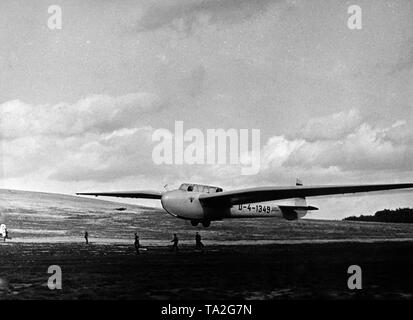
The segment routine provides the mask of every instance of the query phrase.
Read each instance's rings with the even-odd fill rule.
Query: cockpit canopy
[[[185,183],[184,183],[178,188],[181,190],[191,192],[207,193],[211,193],[222,192],[223,190],[222,188],[218,187],[204,185]]]

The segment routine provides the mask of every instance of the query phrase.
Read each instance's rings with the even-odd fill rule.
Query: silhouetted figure
[[[201,241],[201,237],[199,233],[197,232],[195,236],[196,244],[196,248],[203,248],[204,246],[202,242]]]
[[[134,235],[135,235],[134,247],[135,245],[136,254],[139,254],[140,243],[139,242],[139,237],[135,231]]]
[[[179,242],[178,238],[176,234],[174,234],[173,240],[170,242],[173,242],[172,250],[174,250],[178,251],[178,242]]]
[[[86,230],[84,236],[86,243],[87,244],[89,244],[88,237],[88,233]]]
[[[6,227],[5,231],[4,242],[5,240],[5,239],[9,239],[9,240],[13,239],[9,236],[9,232]]]

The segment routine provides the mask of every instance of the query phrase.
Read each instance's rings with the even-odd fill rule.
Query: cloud
[[[187,33],[191,31],[197,23],[203,19],[211,23],[223,23],[228,24],[240,22],[253,18],[266,10],[271,3],[275,2],[275,0],[173,0],[171,1],[159,1],[149,6],[139,21],[138,28],[139,31],[151,31],[167,26]],[[290,6],[295,4],[289,0]]]
[[[370,173],[370,179],[379,179],[384,172],[394,175],[413,171],[413,137],[408,120],[399,120],[387,125],[374,126],[355,109],[311,119],[293,136],[271,136],[261,148],[261,171],[255,176],[240,176],[241,165],[155,165],[152,158],[154,128],[140,121],[140,113],[157,111],[163,105],[156,96],[142,93],[118,97],[102,96],[90,96],[70,105],[65,103],[49,106],[50,113],[44,112],[41,106],[34,106],[15,100],[1,104],[2,121],[1,128],[3,178],[7,179],[28,176],[35,173],[52,181],[69,182],[89,181],[96,183],[115,182],[144,176],[155,180],[172,182],[185,181],[201,181],[227,186],[243,186],[290,183],[296,175],[312,181],[341,181],[353,178],[360,183],[360,176]],[[14,124],[4,121],[14,119]]]
[[[153,94],[145,92],[133,93],[117,97],[105,95],[91,95],[84,98],[73,104],[63,103],[52,105],[31,105],[19,100],[14,100],[6,102],[0,105],[0,139],[10,139],[14,138],[38,135],[57,135],[68,136],[90,132],[109,132],[119,128],[130,127],[135,124],[140,114],[159,110],[163,105],[160,98]]]
[[[310,171],[316,168],[327,170],[331,169],[349,173],[382,171],[405,172],[413,170],[413,140],[409,124],[405,121],[398,121],[386,126],[374,126],[363,119],[358,111],[353,109],[347,112],[342,112],[318,118],[310,119],[306,124],[293,138],[277,137],[272,137],[264,148],[263,167],[272,170],[287,168],[305,169]]]
[[[151,128],[143,125],[140,120],[143,113],[159,111],[163,106],[162,102],[156,95],[145,92],[139,92],[116,97],[105,95],[92,95],[80,100],[73,104],[61,103],[54,105],[31,105],[18,100],[9,101],[0,105],[0,141],[2,145],[2,153],[1,158],[3,170],[2,177],[7,178],[21,177],[36,172],[54,179],[65,180],[100,179],[111,179],[115,174],[128,175],[138,169],[145,170],[146,155],[151,141]]]
[[[306,141],[329,140],[337,140],[347,135],[352,132],[361,124],[362,120],[360,113],[357,109],[352,109],[349,111],[345,111],[316,118],[311,119],[294,135],[300,137],[304,137]]]
[[[86,139],[79,146],[72,149],[72,150],[63,161],[57,164],[50,174],[51,179],[62,181],[80,181],[84,180],[97,181],[111,181],[130,176],[135,176],[139,174],[147,173],[149,168],[153,166],[151,155],[151,150],[153,128],[149,127],[140,127],[142,128],[124,129],[117,130],[110,133],[96,136],[90,139]]]

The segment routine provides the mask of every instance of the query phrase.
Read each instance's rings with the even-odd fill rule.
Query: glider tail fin
[[[307,205],[306,198],[304,197],[300,198],[295,198],[295,206],[306,207]],[[297,177],[296,180],[296,186],[298,187],[303,186],[303,184],[300,178]]]
[[[307,202],[305,197],[301,197],[299,198],[295,198],[294,201],[295,205],[297,208],[295,211],[297,215],[297,218],[300,219],[304,217],[307,213],[308,210],[314,210],[307,206]],[[303,183],[301,179],[297,177],[296,180],[296,186],[298,187],[302,187],[303,185]]]

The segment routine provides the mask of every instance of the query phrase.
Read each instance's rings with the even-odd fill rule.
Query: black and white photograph
[[[269,306],[285,300],[413,300],[413,1],[407,0],[59,0],[1,0],[0,13],[0,300],[110,300],[154,303],[155,313],[166,320],[216,316],[256,316],[259,300]]]

